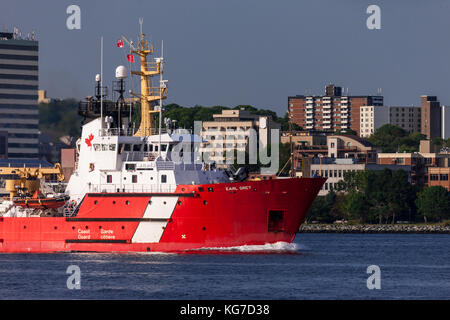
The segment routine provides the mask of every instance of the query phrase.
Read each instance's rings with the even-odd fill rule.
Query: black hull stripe
[[[164,197],[195,197],[195,193],[88,193],[87,196],[90,197],[159,197],[157,196]]]
[[[128,243],[127,240],[110,240],[92,239],[66,239],[65,242],[68,243]]]

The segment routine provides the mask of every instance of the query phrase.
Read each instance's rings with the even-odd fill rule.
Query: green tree
[[[337,135],[357,135],[357,132],[351,129],[338,129],[333,132]]]
[[[346,211],[350,219],[358,219],[361,223],[365,223],[370,221],[371,219],[369,215],[368,204],[367,199],[363,193],[355,191],[351,191],[351,192],[347,194],[344,206],[345,211]]]
[[[50,136],[55,143],[61,136],[70,135],[68,136],[78,137],[81,133],[81,123],[82,117],[78,115],[78,101],[71,99],[52,101],[49,103],[39,103],[39,127],[40,131]]]
[[[425,223],[429,221],[441,221],[450,217],[450,199],[449,192],[444,187],[438,186],[432,186],[430,187],[426,187],[420,192],[418,194],[416,202],[418,212],[423,216]]]
[[[409,220],[414,216],[415,210],[414,202],[416,191],[411,185],[408,180],[408,175],[402,170],[392,171],[388,169],[378,171],[372,171],[368,170],[352,172],[348,172],[344,174],[344,179],[338,183],[337,190],[342,191],[347,193],[346,209],[352,218],[360,218],[361,221],[381,223],[391,221],[392,224],[400,217]],[[365,206],[359,206],[361,199],[366,202]]]
[[[368,140],[370,142],[375,146],[382,149],[382,152],[415,152],[419,150],[420,140],[426,139],[426,136],[422,134],[417,132],[409,133],[403,129],[399,127],[390,124],[386,124],[377,129],[374,134],[369,137]]]
[[[336,199],[336,194],[334,191],[330,191],[327,195],[323,196],[318,196],[314,201],[311,207],[307,216],[307,221],[317,221],[323,223],[330,223],[336,220],[332,213],[332,209]]]

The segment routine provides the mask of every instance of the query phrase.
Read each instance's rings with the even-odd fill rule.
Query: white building
[[[360,137],[367,137],[374,133],[376,129],[386,124],[389,124],[397,126],[409,132],[421,132],[421,110],[419,107],[411,106],[360,106]]]
[[[10,158],[38,158],[39,145],[38,136],[38,125],[39,121],[38,110],[38,42],[33,40],[25,40],[20,38],[18,33],[0,32],[0,131],[7,132],[8,140],[7,156]]]
[[[404,170],[408,175],[410,180],[410,174],[411,170],[409,165],[392,165],[368,163],[357,163],[355,159],[337,159],[323,158],[321,159],[315,159],[313,164],[311,164],[310,169],[311,176],[321,176],[327,178],[327,180],[322,187],[318,195],[323,196],[327,194],[332,189],[336,190],[339,181],[343,180],[345,172],[371,170],[383,170],[386,168],[393,171],[398,170]]]
[[[202,148],[202,152],[207,154],[209,160],[215,161],[219,164],[226,164],[227,152],[234,152],[235,150],[243,152],[249,151],[249,142],[253,139],[258,143],[257,150],[260,146],[265,149],[271,143],[272,135],[275,131],[271,129],[278,129],[277,137],[272,137],[279,142],[280,138],[280,124],[273,121],[270,116],[265,116],[255,115],[246,110],[222,110],[222,114],[213,114],[214,121],[207,121],[202,123],[202,130],[201,135],[207,142]]]
[[[441,107],[442,113],[442,137],[443,139],[447,139],[450,138],[450,106],[443,106]]]

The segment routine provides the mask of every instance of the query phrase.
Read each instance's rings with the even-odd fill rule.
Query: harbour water
[[[450,234],[298,234],[293,244],[279,244],[271,246],[246,246],[224,250],[219,248],[186,254],[87,254],[0,254],[0,299],[247,299],[437,299],[450,299]],[[367,273],[367,267],[376,264],[380,269],[380,289],[368,290],[367,279],[372,275]],[[80,267],[80,289],[69,289],[67,283],[70,276],[66,271],[70,265]]]

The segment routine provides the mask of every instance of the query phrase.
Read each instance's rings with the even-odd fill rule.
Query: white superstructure
[[[88,123],[83,126],[81,138],[77,141],[78,161],[76,169],[69,181],[66,192],[75,201],[79,203],[87,192],[173,192],[178,184],[207,184],[225,182],[229,182],[230,178],[225,172],[210,165],[200,162],[199,155],[193,148],[202,142],[201,137],[186,133],[178,132],[156,135],[145,137],[141,137],[122,135],[114,135],[116,129],[102,129],[100,117]]]

